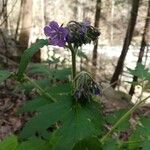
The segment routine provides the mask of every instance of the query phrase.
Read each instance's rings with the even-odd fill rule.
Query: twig
[[[13,10],[18,0],[16,0],[13,5],[10,11],[6,17],[4,19],[0,25],[1,27],[7,19],[9,17]]]

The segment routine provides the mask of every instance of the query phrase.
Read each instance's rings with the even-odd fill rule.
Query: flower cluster
[[[75,47],[78,47],[83,45],[84,44],[90,43],[91,41],[95,41],[98,37],[100,34],[100,32],[98,31],[99,30],[90,25],[90,22],[86,21],[80,23],[78,22],[72,21],[68,23],[67,26],[67,27],[69,31],[68,39],[68,43],[70,43],[74,44]]]
[[[86,102],[91,100],[92,96],[98,96],[102,95],[102,93],[101,86],[91,78],[89,74],[85,72],[81,72],[80,75],[77,76],[76,81],[76,90],[74,92],[74,97],[75,97],[77,101],[82,102]]]
[[[67,44],[66,43],[75,45],[74,46],[74,47],[78,47],[96,40],[100,34],[99,30],[90,25],[90,22],[88,21],[80,22],[72,21],[68,23],[66,27],[60,26],[59,26],[57,22],[53,21],[49,23],[50,24],[44,27],[44,31],[45,35],[49,37],[49,42],[51,45],[63,47]]]

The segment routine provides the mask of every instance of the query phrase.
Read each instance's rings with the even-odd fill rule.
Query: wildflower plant
[[[84,44],[90,43],[96,40],[100,34],[99,30],[92,26],[88,20],[81,22],[71,21],[66,25],[60,25],[54,20],[44,27],[44,33],[48,39],[41,39],[31,47],[25,51],[21,58],[21,61],[17,73],[11,73],[0,69],[0,83],[10,77],[16,79],[28,92],[35,88],[38,95],[31,100],[26,102],[24,106],[18,110],[18,113],[23,113],[30,112],[36,114],[26,122],[18,137],[14,136],[10,136],[0,143],[0,150],[21,150],[25,149],[32,150],[77,150],[81,149],[83,150],[87,149],[104,150],[111,149],[120,150],[124,149],[127,150],[134,150],[149,144],[149,134],[148,130],[149,118],[142,119],[141,124],[137,124],[138,128],[137,132],[133,132],[129,138],[131,141],[124,142],[119,139],[110,138],[114,132],[120,133],[130,126],[128,120],[131,114],[142,104],[147,100],[150,96],[144,99],[142,99],[129,110],[118,111],[114,113],[115,117],[113,116],[103,117],[101,103],[102,88],[92,77],[87,71],[77,72],[76,67],[76,58],[80,47]],[[71,52],[71,58],[72,62],[71,71],[70,68],[56,69],[50,69],[46,66],[41,64],[36,64],[29,69],[30,73],[37,73],[42,74],[46,79],[37,81],[32,79],[27,75],[26,70],[31,58],[38,50],[44,46],[48,46],[50,45],[61,47],[67,49]],[[146,77],[143,79],[150,81],[149,77],[150,75],[149,71],[141,65],[134,70],[129,69],[130,73],[139,77]],[[103,126],[108,123],[114,124],[107,133]],[[139,143],[137,136],[138,134],[142,135]],[[71,74],[72,76],[71,80],[67,77]],[[141,140],[145,140],[143,145]],[[55,60],[51,63],[55,63]],[[144,75],[143,72],[147,72]],[[123,128],[121,125],[123,122]],[[143,126],[139,125],[143,124]]]
[[[42,138],[49,140],[55,138],[58,144],[52,145],[54,149],[62,149],[67,150],[72,149],[79,142],[83,140],[101,135],[102,131],[101,129],[103,120],[101,114],[101,106],[100,101],[95,101],[94,96],[101,96],[101,88],[98,83],[96,83],[89,73],[83,72],[77,73],[76,68],[76,58],[79,48],[84,44],[90,43],[98,38],[99,34],[100,36],[99,30],[90,25],[90,21],[79,22],[73,21],[69,22],[66,26],[57,24],[57,22],[53,21],[44,27],[44,33],[48,39],[44,40],[40,40],[32,50],[32,48],[25,51],[22,57],[19,69],[17,75],[19,81],[28,81],[37,88],[40,95],[32,101],[30,101],[23,106],[20,110],[21,113],[26,112],[37,112],[37,115],[31,118],[25,125],[19,136],[23,139],[27,139],[36,135]],[[70,50],[71,54],[72,64],[72,69],[71,73],[72,75],[72,79],[66,83],[56,83],[45,90],[32,80],[26,75],[24,73],[30,58],[29,56],[31,54],[30,50],[32,51],[32,55],[36,52],[38,47],[42,47],[45,45],[51,45],[61,47]],[[47,130],[52,127],[52,131]]]

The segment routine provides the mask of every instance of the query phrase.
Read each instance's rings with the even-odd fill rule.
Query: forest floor
[[[8,87],[8,83],[7,82],[7,87],[5,84],[0,86],[1,91],[0,92],[0,139],[2,139],[6,136],[10,134],[14,133],[20,130],[26,119],[26,115],[17,115],[17,112],[18,108],[22,106],[26,99],[26,96],[22,93],[17,93],[12,91],[15,89],[11,88],[14,86],[10,85]],[[9,81],[9,84],[12,83],[12,81]]]

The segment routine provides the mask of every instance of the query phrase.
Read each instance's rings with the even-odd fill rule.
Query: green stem
[[[120,122],[121,123],[132,113],[144,102],[149,98],[150,98],[150,96],[149,96],[144,99],[140,101],[136,104],[127,112],[121,117],[111,129],[107,134],[103,136],[100,140],[100,141],[103,145],[107,139],[113,132],[118,126],[119,124],[120,126]]]
[[[76,86],[76,82],[74,82],[74,80],[76,76],[76,50],[70,43],[67,48],[69,48],[71,52],[72,60],[72,78],[74,89]]]
[[[76,76],[76,54],[73,50],[72,52],[72,80],[74,80]]]
[[[54,102],[56,102],[56,99],[50,95],[50,94],[45,91],[35,82],[26,75],[24,75],[25,79],[27,80],[36,88],[47,97],[49,98]],[[40,94],[40,93],[39,92],[39,94]]]

